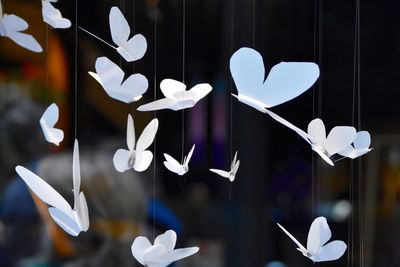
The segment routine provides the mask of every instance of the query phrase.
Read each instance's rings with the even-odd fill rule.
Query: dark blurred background
[[[0,266],[137,266],[129,247],[138,234],[152,238],[154,220],[157,234],[170,228],[178,232],[178,247],[194,245],[201,246],[198,254],[175,264],[182,267],[265,266],[271,267],[310,266],[314,264],[298,252],[294,244],[275,224],[280,223],[305,244],[310,223],[317,216],[327,216],[334,238],[343,240],[349,245],[347,253],[337,261],[322,264],[329,266],[398,266],[400,262],[399,198],[400,182],[400,130],[397,123],[400,115],[398,86],[400,22],[398,1],[360,1],[360,98],[354,82],[356,1],[303,0],[299,1],[277,0],[185,0],[158,0],[78,1],[77,24],[111,43],[108,16],[111,6],[119,6],[131,26],[132,33],[142,33],[148,40],[148,49],[144,58],[128,64],[113,49],[75,28],[75,1],[60,0],[55,6],[74,24],[68,30],[53,30],[42,22],[40,1],[5,0],[2,7],[6,13],[19,15],[30,23],[29,33],[34,35],[44,48],[44,53],[36,54],[23,49],[6,38],[0,38],[0,219]],[[296,99],[272,110],[305,130],[312,118],[321,117],[329,130],[336,125],[352,125],[371,132],[373,151],[357,160],[339,160],[333,168],[320,161],[307,144],[291,131],[259,112],[233,99],[230,94],[236,91],[229,72],[229,57],[242,46],[255,47],[263,56],[267,71],[280,61],[313,61],[319,63],[322,74],[315,86]],[[15,175],[14,168],[18,163],[29,167],[72,201],[70,163],[76,122],[81,151],[83,188],[89,203],[91,229],[77,238],[67,236],[49,220],[45,205],[30,195],[22,180]],[[154,146],[155,162],[142,174],[130,171],[120,175],[111,164],[114,151],[125,146],[126,119],[128,112],[134,116],[137,136],[154,115],[160,119],[160,125]],[[149,88],[142,100],[128,105],[109,98],[101,87],[86,72],[93,71],[96,57],[106,56],[119,64],[126,74],[141,73],[149,79]],[[136,111],[137,106],[163,96],[158,85],[163,78],[183,79],[189,88],[198,83],[209,82],[214,90],[190,110],[176,112],[169,110],[143,113]],[[39,126],[39,117],[52,101],[60,106],[59,126],[67,135],[59,148],[45,142]],[[164,152],[180,159],[183,139],[184,154],[196,143],[189,173],[182,177],[172,174],[162,164]],[[227,169],[236,150],[242,162],[236,180],[233,184],[209,172],[209,167]],[[183,39],[185,44],[185,60],[183,65]]]

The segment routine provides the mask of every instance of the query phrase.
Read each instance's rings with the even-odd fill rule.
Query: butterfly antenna
[[[334,164],[335,163],[342,160],[346,158],[344,155],[343,157],[342,157],[338,159],[334,160]]]
[[[99,40],[109,46],[115,49],[116,49],[118,48],[114,46],[104,40],[90,32],[80,26],[78,26],[79,29],[85,32],[95,38]]]

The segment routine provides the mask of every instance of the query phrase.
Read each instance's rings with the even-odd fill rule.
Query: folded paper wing
[[[64,133],[61,129],[54,128],[55,124],[58,122],[59,116],[59,111],[58,106],[54,103],[53,103],[46,109],[42,116],[40,120],[40,124],[44,135],[46,140],[51,143],[53,143],[58,146],[61,141],[62,141],[64,137]]]

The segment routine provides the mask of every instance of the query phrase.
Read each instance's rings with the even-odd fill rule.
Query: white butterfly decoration
[[[80,171],[79,154],[78,141],[75,140],[73,156],[73,168],[72,166],[73,178],[74,208],[72,209],[68,202],[56,191],[51,186],[38,176],[29,170],[21,166],[17,166],[15,169],[18,174],[32,191],[44,202],[50,206],[49,211],[50,215],[59,226],[70,235],[75,236],[79,235],[80,232],[89,230],[89,214],[86,199],[83,192],[80,192],[80,188],[81,180]]]
[[[125,103],[131,103],[140,99],[141,99],[142,95],[147,91],[148,87],[148,81],[146,77],[141,74],[134,74],[130,76],[124,81],[123,81],[125,74],[119,66],[114,63],[106,57],[100,57],[96,59],[95,67],[97,73],[92,72],[88,72],[104,89],[108,95],[112,98],[116,99]]]
[[[230,182],[233,182],[235,180],[236,174],[238,170],[240,164],[240,160],[237,159],[237,151],[236,151],[230,167],[230,171],[226,171],[217,169],[210,169],[210,171],[215,173],[225,178],[228,178]]]
[[[61,12],[50,3],[53,2],[57,2],[57,0],[42,0],[42,11],[43,21],[45,22],[54,28],[65,29],[71,27],[71,22],[68,18],[63,18]]]
[[[142,236],[136,237],[131,247],[132,254],[137,261],[144,266],[149,267],[165,267],[174,262],[190,256],[198,252],[200,248],[196,247],[191,247],[178,249],[174,249],[176,244],[177,236],[173,230],[169,230],[164,233],[156,237],[153,246],[147,238]]]
[[[334,164],[330,157],[338,153],[343,151],[347,148],[353,143],[356,138],[356,131],[354,127],[346,126],[337,126],[333,128],[327,136],[326,135],[325,125],[322,120],[318,118],[313,120],[309,123],[307,133],[300,129],[281,117],[269,110],[266,110],[266,113],[276,120],[284,125],[289,128],[293,130],[298,134],[311,145],[312,149],[320,155],[326,162],[332,166],[334,166]]]
[[[283,227],[278,223],[278,225],[292,240],[298,246],[297,250],[298,250],[305,256],[309,258],[314,262],[333,261],[339,259],[344,253],[347,247],[347,245],[342,241],[335,240],[327,243],[331,237],[331,231],[328,225],[326,218],[322,217],[317,217],[313,222],[309,230],[307,241],[307,249],[296,239]]]
[[[233,95],[240,101],[264,113],[265,113],[267,108],[270,108],[288,101],[298,96],[310,88],[319,77],[319,68],[317,64],[309,62],[282,62],[274,66],[265,80],[265,69],[262,56],[254,49],[243,47],[234,53],[230,60],[230,70],[234,81],[238,91],[238,95]]]
[[[144,55],[147,49],[147,42],[144,36],[140,34],[136,34],[129,40],[130,32],[130,28],[128,23],[118,7],[112,7],[109,14],[109,20],[111,33],[113,42],[117,45],[117,47],[110,44],[104,40],[99,37],[80,27],[79,28],[101,41],[113,48],[128,62],[132,62],[141,59]]]
[[[59,110],[58,106],[54,103],[53,103],[46,109],[42,116],[40,120],[40,124],[46,140],[49,142],[54,144],[58,146],[61,141],[62,141],[64,137],[64,133],[62,130],[55,128],[54,127],[57,122],[59,118]]]
[[[115,153],[113,159],[114,165],[116,170],[120,172],[124,172],[132,168],[139,172],[146,170],[149,166],[153,158],[152,152],[146,149],[151,145],[155,137],[156,133],[158,129],[158,119],[154,119],[146,126],[141,135],[138,139],[136,145],[135,134],[133,119],[129,113],[127,123],[127,142],[128,150],[124,149],[118,149]]]
[[[20,31],[25,31],[29,26],[27,22],[23,19],[13,14],[9,15],[3,13],[2,7],[2,3],[0,1],[0,36],[9,37],[13,41],[19,45],[25,48],[34,52],[39,52],[37,53],[44,51],[40,45],[33,36],[29,35]]]
[[[373,149],[369,148],[371,143],[371,138],[369,132],[365,131],[358,131],[357,134],[353,144],[348,146],[345,150],[337,153],[348,158],[354,159],[363,155],[371,151]]]
[[[201,99],[205,97],[212,89],[210,85],[206,83],[199,84],[190,89],[186,91],[186,85],[178,81],[171,79],[164,79],[160,84],[160,88],[165,97],[165,98],[157,100],[141,106],[136,110],[141,111],[151,111],[165,109],[170,109],[175,111],[184,109],[191,108]]]
[[[193,153],[194,149],[195,149],[195,145],[193,145],[190,151],[187,156],[185,156],[183,161],[182,164],[180,163],[168,154],[164,153],[164,158],[165,156],[166,161],[163,162],[166,168],[172,172],[173,172],[181,176],[188,172],[189,168],[188,165]]]

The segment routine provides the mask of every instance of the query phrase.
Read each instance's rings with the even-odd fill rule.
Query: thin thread
[[[157,0],[154,0],[154,100],[158,99],[157,98]],[[155,201],[156,187],[155,189],[156,179],[156,153],[157,143],[156,138],[155,136],[154,143],[154,158],[153,179],[153,239],[155,239],[156,231],[156,225],[155,218],[156,214]],[[157,116],[157,111],[154,111],[154,118],[158,117]],[[156,129],[153,130],[156,131]]]
[[[253,0],[252,9],[253,7],[252,14],[253,12],[252,16],[253,18],[252,25],[252,34],[253,44],[253,48],[255,48],[255,35],[256,19],[256,0]]]
[[[46,82],[46,104],[50,103],[49,102],[49,96],[50,92],[49,83],[49,51],[48,53],[49,48],[49,44],[48,40],[49,38],[48,29],[48,25],[46,22],[46,78],[45,76]]]
[[[113,48],[113,49],[117,49],[118,48],[114,46],[107,42],[101,38],[92,33],[85,29],[80,26],[78,27],[81,31],[82,30],[93,37],[99,40],[105,44]]]
[[[132,19],[132,28],[131,30],[133,35],[135,35],[135,25],[136,9],[136,0],[133,0],[132,9],[133,18]],[[136,106],[135,102],[132,102],[132,112],[134,115],[136,107]],[[134,62],[136,61],[132,62],[132,73],[135,73],[135,69],[136,63]]]
[[[78,56],[78,0],[75,0],[75,52],[75,71],[74,84],[75,88],[74,103],[74,135],[76,140],[77,138],[77,115],[78,107],[77,109],[78,102],[78,98],[77,96],[78,92],[77,88],[78,84],[78,62],[77,64]]]
[[[185,45],[186,37],[186,1],[182,0],[182,28],[182,82],[185,83],[185,55],[186,43]],[[183,163],[184,156],[185,136],[185,113],[184,109],[182,109],[181,120],[182,118],[181,125],[181,138],[182,142],[181,147],[181,162]],[[184,101],[182,101],[182,106],[184,105]],[[185,91],[183,91],[183,94],[185,94]]]
[[[230,77],[230,93],[229,97],[230,101],[230,155],[229,159],[232,160],[233,156],[233,101],[232,97],[233,89],[233,79],[234,78]],[[231,22],[230,49],[230,54],[234,53],[233,52],[234,29],[234,0],[231,0]],[[231,201],[232,197],[232,183],[229,183],[229,198]]]

